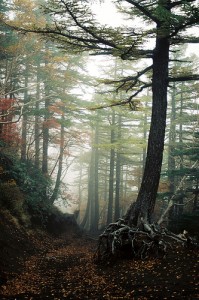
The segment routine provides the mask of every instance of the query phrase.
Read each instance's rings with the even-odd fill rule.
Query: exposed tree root
[[[125,220],[120,219],[115,223],[111,223],[99,237],[97,249],[94,256],[95,263],[100,263],[107,264],[114,261],[116,259],[122,257],[130,257],[140,259],[145,259],[150,257],[159,258],[164,258],[168,252],[168,250],[173,248],[180,244],[183,247],[191,247],[191,248],[199,246],[196,241],[189,237],[187,232],[185,231],[181,234],[177,235],[173,233],[168,231],[166,228],[162,228],[156,224],[149,225],[149,224],[142,222],[139,227],[132,227],[128,226]]]

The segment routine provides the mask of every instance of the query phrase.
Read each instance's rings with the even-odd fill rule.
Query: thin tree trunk
[[[116,183],[115,200],[115,210],[114,219],[117,220],[120,216],[120,196],[121,178],[121,158],[120,149],[118,149],[116,155]],[[122,119],[120,114],[119,113],[118,120],[118,129],[117,140],[120,141],[121,139],[121,129]]]
[[[78,208],[79,213],[80,211],[80,209],[82,201],[82,184],[83,168],[83,163],[80,163],[79,174],[78,190],[79,201]],[[78,212],[77,222],[79,223],[80,221],[80,212],[79,214]]]
[[[90,217],[91,204],[91,200],[92,200],[90,196],[90,186],[91,188],[90,179],[90,167],[89,165],[88,176],[88,199],[85,213],[83,219],[80,224],[80,225],[82,228],[86,228],[89,229]]]
[[[94,149],[92,149],[90,165],[89,179],[88,190],[88,203],[90,203],[89,220],[88,219],[89,223],[88,229],[92,231],[93,225],[95,222],[95,202],[94,198],[95,194],[95,184],[94,180],[95,172],[95,156]]]
[[[115,150],[113,144],[115,140],[115,113],[113,109],[112,114],[111,132],[111,143],[110,160],[110,166],[109,183],[109,194],[108,205],[107,220],[107,224],[111,223],[112,222],[113,214],[113,202],[114,184],[114,175],[115,157]]]
[[[180,101],[180,118],[179,133],[179,137],[180,149],[180,153],[182,152],[183,146],[183,82],[181,86]],[[180,169],[183,169],[183,155],[180,155]]]
[[[169,141],[168,158],[168,162],[169,180],[170,192],[173,193],[174,193],[175,186],[174,179],[174,175],[172,175],[172,170],[176,169],[175,168],[175,159],[173,155],[174,149],[175,149],[176,135],[176,124],[175,126],[176,118],[176,87],[174,82],[172,94],[171,113],[170,122]]]
[[[49,128],[47,122],[49,119],[49,90],[47,84],[45,84],[45,113],[43,125],[42,129],[43,135],[43,143],[42,160],[42,170],[43,174],[48,175],[48,155],[49,137]]]
[[[98,199],[98,195],[96,199],[95,197],[95,190],[97,186],[98,189],[98,182],[96,186],[95,180],[98,179],[98,174],[96,178],[95,179],[96,174],[96,166],[97,168],[95,156],[95,151],[94,147],[92,147],[90,164],[88,174],[88,198],[86,210],[84,217],[81,223],[81,226],[91,231],[96,231],[98,227],[99,214],[99,210],[98,203],[96,208],[96,202]],[[96,140],[96,135],[95,137],[95,142]],[[97,221],[96,219],[97,216]]]
[[[180,153],[184,152],[183,151],[183,91],[184,83],[181,84],[180,102],[180,122],[179,135],[180,149]],[[176,215],[181,215],[183,212],[183,205],[180,205],[176,207]],[[184,159],[183,154],[180,154],[180,170],[182,171],[184,167]],[[184,202],[183,196],[181,196],[179,200],[179,204],[183,204]],[[183,191],[183,187],[182,185],[182,189]]]
[[[170,124],[169,139],[168,158],[168,169],[169,177],[168,175],[169,181],[169,190],[171,194],[174,194],[175,190],[175,177],[172,171],[175,170],[175,159],[173,155],[174,149],[175,149],[176,135],[176,124],[175,126],[176,118],[176,86],[174,82],[173,87],[173,89],[171,99],[171,109]],[[172,216],[173,214],[173,207],[172,207],[169,212],[169,215]]]
[[[108,159],[106,156],[105,161],[106,159],[105,164],[105,168],[104,183],[104,201],[107,202],[108,187]]]
[[[97,114],[95,132],[95,167],[94,176],[95,182],[94,193],[95,207],[94,218],[92,226],[92,230],[95,232],[99,231],[98,230],[99,216],[99,177],[98,173],[99,169],[99,145],[98,147],[99,141],[99,112],[98,110]]]
[[[39,81],[40,83],[39,74],[39,64],[38,62],[37,69],[37,88],[36,95],[35,112],[35,167],[39,169],[40,163],[40,131],[39,120],[40,122],[39,112],[40,104],[39,106],[40,92],[40,86]]]
[[[63,164],[64,146],[64,114],[62,114],[61,126],[60,135],[60,151],[58,161],[58,169],[56,179],[55,185],[52,196],[51,196],[50,200],[50,204],[52,205],[56,199],[57,199],[60,187],[61,181],[62,172]]]
[[[147,140],[147,124],[148,124],[147,120],[148,122],[147,117],[147,102],[145,102],[145,108],[144,119],[144,123],[143,134],[144,144]],[[145,145],[143,148],[143,172],[144,174],[144,169],[146,161],[146,158],[147,148]],[[147,93],[149,93],[148,90]]]
[[[22,135],[21,152],[21,159],[22,161],[26,161],[27,157],[27,127],[28,121],[27,110],[26,105],[23,112],[22,125]],[[24,93],[24,104],[26,104],[28,100],[28,62],[26,62],[25,76]]]

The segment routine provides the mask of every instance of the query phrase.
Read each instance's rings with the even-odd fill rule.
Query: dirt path
[[[127,260],[119,262],[113,266],[104,268],[94,265],[92,258],[96,243],[85,238],[75,238],[72,242],[63,237],[55,240],[42,241],[38,252],[28,258],[24,263],[24,268],[17,274],[8,273],[8,282],[2,286],[0,290],[0,299],[18,300],[25,299],[52,299],[56,300],[60,299],[108,299],[106,300],[122,299],[199,299],[199,282],[198,255],[195,251],[182,253],[177,250],[169,255],[165,260],[135,261],[131,261]]]

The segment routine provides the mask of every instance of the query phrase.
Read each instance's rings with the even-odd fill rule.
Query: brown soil
[[[79,236],[71,231],[56,238],[41,232],[28,233],[19,227],[14,226],[13,222],[9,222],[1,218],[0,225],[1,234],[0,239],[1,252],[0,262],[1,274],[0,299],[18,300],[23,299],[52,299],[56,300],[60,299],[105,299],[109,300],[122,299],[199,299],[199,276],[198,261],[199,255],[195,250],[175,249],[169,253],[164,260],[154,260],[138,261],[126,259],[105,267],[94,264],[93,260],[93,256],[96,246],[96,241],[84,236]]]

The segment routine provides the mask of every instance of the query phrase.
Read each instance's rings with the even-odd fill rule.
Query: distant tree
[[[47,74],[46,79],[44,83],[44,118],[42,126],[42,135],[43,139],[42,154],[42,173],[48,175],[48,163],[49,143],[49,134],[50,136],[49,130],[50,132],[48,121],[49,123],[50,118],[50,114],[49,107],[51,105],[50,96],[51,87],[49,78],[50,76],[50,74],[46,72]],[[45,71],[49,69],[48,68],[49,60],[45,59],[44,61],[45,67]],[[48,48],[46,44],[46,48],[45,50],[47,53]]]
[[[16,147],[20,142],[20,140],[19,129],[17,125],[14,121],[15,113],[14,107],[16,100],[11,98],[0,98],[0,137],[1,147],[4,146],[12,146]]]
[[[121,176],[122,172],[121,171],[122,163],[120,149],[117,149],[116,152],[116,172],[115,170],[116,175],[115,182],[116,182],[115,191],[115,202],[114,219],[115,221],[118,220],[121,215],[120,205],[121,187]],[[116,140],[118,141],[118,140],[120,141],[122,137],[122,117],[120,113],[118,116],[118,123]]]
[[[18,109],[18,102],[14,92],[17,87],[18,82],[16,74],[17,74],[18,43],[17,34],[9,27],[5,23],[8,19],[8,13],[10,8],[10,4],[5,1],[1,1],[0,6],[0,36],[1,40],[0,53],[0,141],[1,147],[13,147],[15,152],[20,142],[20,138],[19,129],[17,124],[18,118],[16,118],[16,112]]]
[[[115,160],[115,149],[114,145],[115,139],[115,112],[116,111],[112,110],[110,128],[111,128],[110,145],[111,143],[110,156],[110,166],[109,171],[110,169],[109,178],[109,188],[108,205],[107,220],[107,224],[109,224],[113,219],[113,207],[114,189],[114,178]]]
[[[24,108],[22,120],[22,133],[21,154],[21,160],[25,162],[27,158],[27,144],[28,144],[27,140],[28,122],[28,107],[26,107],[27,104],[29,100],[28,97],[28,93],[29,75],[29,63],[28,59],[25,58],[25,62],[24,81],[24,87],[23,100]]]
[[[65,127],[64,125],[65,117],[63,112],[61,118],[60,122],[61,124],[60,133],[59,145],[60,151],[59,149],[58,165],[58,169],[56,178],[55,182],[55,186],[52,194],[50,198],[50,203],[53,204],[58,197],[61,183],[61,179],[63,167],[64,149],[65,148],[64,145],[65,145],[64,140],[64,135],[65,137],[64,131]]]
[[[35,116],[34,129],[35,147],[35,151],[34,149],[35,154],[34,163],[35,161],[35,166],[38,170],[40,167],[40,130],[41,132],[40,125],[40,118],[39,113],[40,107],[41,89],[40,90],[41,85],[40,80],[41,82],[40,74],[41,70],[40,69],[40,61],[39,59],[36,63],[36,93],[35,112]]]

